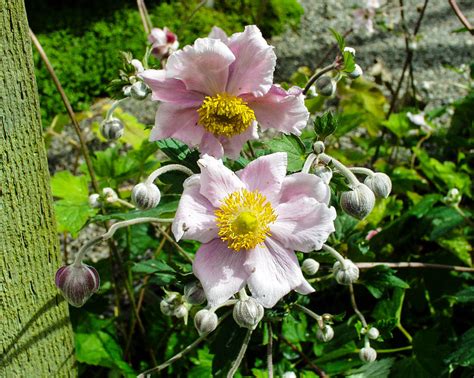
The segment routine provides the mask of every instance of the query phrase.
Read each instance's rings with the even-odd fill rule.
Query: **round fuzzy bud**
[[[174,309],[173,314],[175,317],[180,318],[185,318],[188,314],[188,309],[185,304],[180,304]]]
[[[384,173],[378,172],[371,176],[367,176],[364,183],[368,188],[372,190],[376,197],[381,198],[387,198],[391,191],[392,187],[392,183],[390,177]]]
[[[348,73],[348,76],[353,79],[357,79],[358,77],[362,76],[363,72],[361,68],[358,64],[355,64],[355,68],[352,72]]]
[[[443,198],[444,203],[449,206],[458,206],[462,199],[462,195],[458,189],[457,188],[453,188],[448,191],[447,195]]]
[[[160,309],[163,314],[167,316],[171,316],[173,314],[174,306],[166,301],[168,300],[163,299],[160,303]]]
[[[282,378],[297,378],[297,376],[294,372],[288,371],[289,372],[285,372],[282,376]]]
[[[359,184],[356,188],[351,191],[343,192],[340,199],[340,204],[342,209],[348,214],[358,219],[362,219],[366,217],[372,210],[375,204],[375,196],[373,192],[364,184]]]
[[[203,334],[209,333],[213,331],[217,328],[218,323],[218,319],[217,315],[213,312],[206,309],[202,309],[195,314],[194,320],[194,324],[200,335]]]
[[[345,259],[343,265],[338,261],[334,264],[333,268],[336,281],[340,284],[344,285],[348,285],[358,280],[359,276],[359,269],[350,259]]]
[[[316,141],[313,145],[313,149],[314,153],[318,155],[324,153],[325,149],[325,146],[323,142],[321,141]]]
[[[90,207],[95,208],[99,208],[101,207],[100,196],[99,194],[95,193],[89,196],[88,200]]]
[[[345,52],[349,52],[351,54],[355,57],[356,53],[356,50],[354,48],[350,47],[345,47],[343,51]]]
[[[319,177],[327,184],[329,184],[333,174],[332,170],[330,167],[323,165],[319,165],[314,168],[314,174]]]
[[[68,266],[61,267],[56,273],[55,280],[56,285],[61,292],[68,303],[75,307],[82,307],[88,299],[99,289],[100,283],[100,278],[96,269],[82,263],[78,266],[72,264]]]
[[[239,300],[235,305],[233,311],[233,315],[234,319],[239,326],[249,329],[254,330],[262,318],[264,314],[264,310],[263,306],[259,303],[254,298],[250,297],[244,300]]]
[[[193,282],[188,284],[187,284],[184,289],[184,295],[186,302],[192,305],[199,305],[203,304],[206,300],[206,297],[203,289],[199,282]]]
[[[318,272],[320,264],[316,260],[309,258],[304,260],[301,267],[303,272],[308,275],[314,275]]]
[[[375,340],[380,336],[380,333],[378,329],[374,327],[372,327],[368,330],[367,335],[370,339]]]
[[[375,349],[374,349],[369,346],[370,347],[365,347],[360,350],[359,355],[360,359],[364,362],[371,362],[375,361],[377,357],[377,353]]]
[[[118,196],[116,192],[111,188],[109,187],[105,187],[102,192],[103,196],[108,203],[113,203],[117,201],[118,200]]]
[[[132,85],[130,89],[130,93],[132,97],[138,100],[142,100],[146,98],[149,92],[149,89],[147,85],[142,81],[137,81]]]
[[[112,117],[110,118],[105,120],[101,123],[100,127],[100,131],[103,137],[108,140],[116,140],[120,138],[123,134],[124,132],[124,126],[122,122],[117,118]]]
[[[155,184],[151,183],[140,183],[135,185],[132,191],[131,198],[136,207],[142,210],[146,210],[154,208],[159,204],[161,198],[161,194],[159,188]]]
[[[317,79],[315,85],[316,91],[319,95],[326,96],[331,96],[335,93],[336,89],[336,82],[330,77],[326,75],[324,75]]]
[[[324,325],[323,329],[319,328],[316,334],[317,339],[323,342],[327,342],[333,339],[334,335],[334,331],[332,327],[329,325]]]

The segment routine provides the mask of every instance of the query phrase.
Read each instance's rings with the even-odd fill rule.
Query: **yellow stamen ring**
[[[244,190],[234,192],[225,198],[220,208],[215,211],[217,225],[219,228],[218,235],[222,240],[227,242],[228,247],[236,251],[252,249],[265,240],[267,236],[270,236],[270,229],[269,225],[275,221],[277,217],[271,205],[267,200],[265,196],[258,191],[252,191]]]

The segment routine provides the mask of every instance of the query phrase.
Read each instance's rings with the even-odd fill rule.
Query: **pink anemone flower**
[[[156,122],[149,139],[153,141],[171,137],[179,140],[191,147],[199,146],[200,152],[219,158],[225,154],[233,158],[238,157],[244,143],[250,139],[258,139],[257,122],[263,130],[271,128],[286,133],[300,134],[307,122],[309,114],[304,104],[304,97],[300,88],[294,87],[287,91],[273,84],[273,73],[277,62],[273,47],[269,46],[256,26],[247,26],[244,31],[228,37],[221,29],[214,27],[208,38],[197,39],[194,44],[172,54],[169,58],[165,70],[147,70],[140,75],[151,88],[153,100],[161,101],[156,117]]]
[[[305,294],[312,293],[313,289],[303,276],[295,251],[308,252],[320,249],[334,229],[335,209],[328,206],[331,190],[318,176],[304,173],[296,173],[286,177],[287,153],[275,153],[255,159],[242,170],[236,173],[224,166],[222,161],[205,154],[198,162],[202,172],[185,180],[183,192],[172,227],[175,238],[195,240],[202,243],[193,261],[193,272],[203,286],[209,305],[213,307],[221,304],[247,285],[255,299],[267,308],[271,308],[285,295],[292,290]]]
[[[168,58],[170,54],[177,50],[179,46],[177,36],[166,27],[163,29],[157,28],[153,28],[148,36],[148,40],[152,45],[152,49],[151,53],[158,59],[164,59]]]

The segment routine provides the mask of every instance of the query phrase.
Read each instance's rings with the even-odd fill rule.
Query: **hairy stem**
[[[348,285],[349,287],[350,296],[351,300],[351,304],[355,313],[356,313],[364,327],[365,329],[368,325],[364,316],[359,310],[356,303],[353,285],[352,283]]]
[[[450,265],[438,264],[415,262],[363,262],[354,264],[360,269],[369,269],[378,266],[383,265],[392,268],[409,268],[432,269],[439,269],[452,270],[462,272],[474,272],[474,268],[458,266]]]
[[[241,348],[228,373],[227,374],[227,378],[233,378],[238,369],[245,355],[248,345],[250,341],[253,330],[248,329],[242,344]]]
[[[318,157],[320,161],[327,165],[332,164],[342,175],[346,177],[346,178],[349,182],[349,185],[354,188],[358,186],[360,183],[356,176],[346,167],[340,162],[336,159],[324,153],[323,153],[318,156]]]
[[[462,12],[457,4],[456,0],[448,0],[449,3],[451,7],[460,21],[464,25],[471,35],[474,35],[474,29],[471,25],[470,23]]]
[[[333,248],[325,244],[323,244],[322,249],[331,254],[336,260],[340,262],[342,268],[343,267],[344,269],[345,265],[345,260],[343,256]]]
[[[305,86],[302,92],[305,96],[309,90],[316,80],[324,74],[333,70],[336,69],[336,64],[332,63],[334,64],[329,65],[314,73],[308,81]]]
[[[171,171],[180,171],[190,176],[194,174],[194,172],[188,168],[182,165],[178,164],[171,164],[164,166],[157,169],[149,175],[149,176],[146,181],[146,184],[150,184],[154,182],[156,178],[163,174],[168,172]]]

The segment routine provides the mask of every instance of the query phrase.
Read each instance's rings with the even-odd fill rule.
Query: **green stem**
[[[408,346],[402,347],[390,349],[378,349],[376,350],[378,354],[385,353],[394,353],[402,351],[412,350],[413,348],[414,347],[410,345]]]
[[[337,68],[335,64],[330,65],[323,68],[319,71],[317,72],[309,79],[302,92],[305,96],[309,90],[316,80],[324,74],[333,70]]]
[[[413,339],[412,337],[408,331],[403,327],[401,323],[400,322],[397,326],[397,327],[404,335],[411,344]]]
[[[346,177],[349,182],[350,186],[354,188],[358,186],[360,183],[356,176],[351,171],[351,170],[346,167],[340,162],[336,159],[324,153],[323,153],[318,156],[320,161],[327,165],[332,164],[342,175]]]
[[[237,357],[234,361],[227,375],[227,378],[233,378],[238,369],[245,355],[248,345],[250,341],[253,330],[249,329],[246,334],[242,344],[241,348]]]

